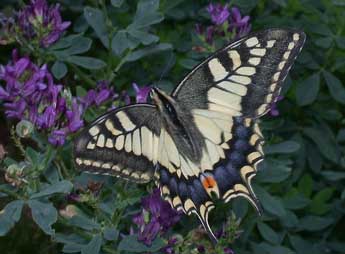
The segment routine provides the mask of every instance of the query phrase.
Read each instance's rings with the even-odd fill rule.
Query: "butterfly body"
[[[276,101],[281,89],[282,83],[304,43],[305,37],[303,32],[286,29],[270,29],[251,34],[236,41],[219,50],[193,69],[181,82],[169,96],[155,87],[151,92],[152,104],[136,104],[116,109],[98,118],[78,136],[73,146],[76,168],[93,173],[108,174],[141,183],[147,182],[154,178],[164,198],[176,209],[181,210],[188,214],[195,213],[213,241],[217,241],[208,223],[209,211],[214,208],[214,196],[226,203],[238,196],[246,197],[259,213],[260,205],[251,187],[251,179],[256,175],[258,163],[263,160],[263,137],[257,122],[258,118],[270,110],[270,105]]]

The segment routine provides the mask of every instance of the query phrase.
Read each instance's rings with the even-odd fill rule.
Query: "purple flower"
[[[52,145],[59,146],[63,145],[65,142],[66,136],[66,132],[63,130],[54,130],[50,135],[48,138],[48,140]]]
[[[64,31],[70,26],[71,22],[64,22],[62,21],[58,4],[54,6],[48,6],[46,0],[31,0],[31,4],[27,5],[23,10],[19,12],[18,19],[19,23],[19,27],[21,31],[26,38],[30,40],[38,40],[40,46],[44,47],[48,47],[59,39]]]
[[[251,29],[251,26],[249,22],[251,17],[247,16],[242,17],[239,9],[235,7],[231,9],[230,16],[230,22],[229,31],[235,31],[236,33],[236,37],[238,38],[243,36],[249,33]]]
[[[275,101],[273,101],[270,105],[270,111],[269,111],[271,116],[275,116],[273,117],[279,116],[279,114],[280,114],[278,109],[277,106],[277,102],[283,100],[284,98],[284,96],[278,96]]]
[[[173,237],[168,240],[168,244],[164,247],[161,250],[160,248],[160,252],[167,254],[173,254],[175,253],[174,248],[174,246],[177,242],[177,238]]]
[[[140,87],[135,83],[133,83],[132,86],[135,91],[136,95],[136,102],[139,103],[145,103],[147,102],[147,98],[151,90],[151,87],[149,86]]]
[[[152,194],[142,199],[142,203],[143,209],[141,213],[137,214],[132,218],[133,222],[138,226],[138,240],[143,242],[147,245],[151,245],[153,240],[159,235],[166,233],[172,226],[178,222],[180,218],[180,214],[173,209],[171,207],[169,203],[161,198],[159,189],[155,189]],[[149,221],[146,220],[149,219]]]
[[[109,87],[109,82],[105,80],[98,82],[97,85],[96,89],[92,89],[88,91],[86,95],[84,97],[80,98],[80,100],[85,108],[90,107],[88,106],[96,105],[98,106],[110,99],[117,97],[112,88]]]
[[[198,245],[197,247],[197,251],[200,253],[205,253],[205,247],[202,245]]]
[[[228,19],[229,15],[230,15],[229,10],[227,5],[223,6],[219,3],[216,4],[210,3],[207,8],[207,10],[209,13],[211,17],[212,22],[216,25],[221,25]]]
[[[68,121],[68,130],[71,132],[75,132],[80,129],[83,125],[82,115],[83,111],[83,110],[82,106],[77,103],[76,100],[73,100],[72,103],[72,109],[68,109],[66,112],[66,114]]]
[[[223,252],[224,250],[224,254],[234,254],[234,252],[231,248],[227,247],[225,248],[224,248]]]

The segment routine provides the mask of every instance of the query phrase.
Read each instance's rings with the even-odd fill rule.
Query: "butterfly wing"
[[[146,182],[150,181],[154,173],[157,160],[160,126],[161,122],[156,107],[148,104],[137,104],[116,109],[96,119],[89,127],[84,129],[76,139],[74,143],[74,154],[75,164],[78,169],[92,173],[112,175],[137,182]]]
[[[256,173],[257,165],[263,158],[262,146],[263,138],[255,119],[269,111],[271,103],[275,101],[281,89],[281,85],[303,45],[305,38],[304,33],[292,30],[271,29],[249,35],[231,44],[220,50],[196,67],[191,73],[187,75],[174,91],[172,95],[183,109],[191,113],[193,121],[206,141],[198,171],[188,179],[165,167],[160,167],[159,184],[163,197],[170,202],[173,207],[183,211],[188,214],[195,213],[213,240],[216,241],[208,222],[209,211],[214,207],[211,197],[212,193],[226,202],[237,196],[242,196],[248,199],[260,213],[260,205],[252,190],[250,181]],[[182,167],[182,171],[191,171]]]
[[[195,108],[213,110],[223,112],[235,116],[239,116],[255,118],[264,115],[270,108],[271,103],[275,101],[281,89],[282,83],[286,77],[295,59],[303,46],[305,39],[305,33],[293,30],[271,29],[251,34],[230,44],[217,52],[200,64],[186,76],[173,92],[172,95],[182,105],[187,109],[191,110]]]

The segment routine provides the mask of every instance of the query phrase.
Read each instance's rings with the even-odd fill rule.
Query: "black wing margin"
[[[197,108],[224,112],[236,116],[240,116],[252,118],[260,117],[269,111],[271,103],[275,102],[280,91],[282,83],[286,77],[296,57],[301,50],[305,40],[305,34],[300,31],[289,29],[269,29],[262,31],[253,33],[236,41],[221,49],[200,64],[186,76],[173,92],[172,95],[182,105],[187,109],[191,110]]]
[[[160,119],[155,106],[147,104],[137,104],[116,109],[100,117],[93,122],[81,132],[74,142],[74,161],[77,169],[91,173],[118,176],[125,179],[141,183],[150,181],[154,173],[157,160],[157,155],[160,127]]]

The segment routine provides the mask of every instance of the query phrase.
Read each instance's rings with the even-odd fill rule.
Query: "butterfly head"
[[[160,89],[156,87],[151,88],[150,97],[154,104],[158,106],[158,108],[162,111],[168,107],[171,107],[174,103],[174,99],[168,95],[163,91]]]

